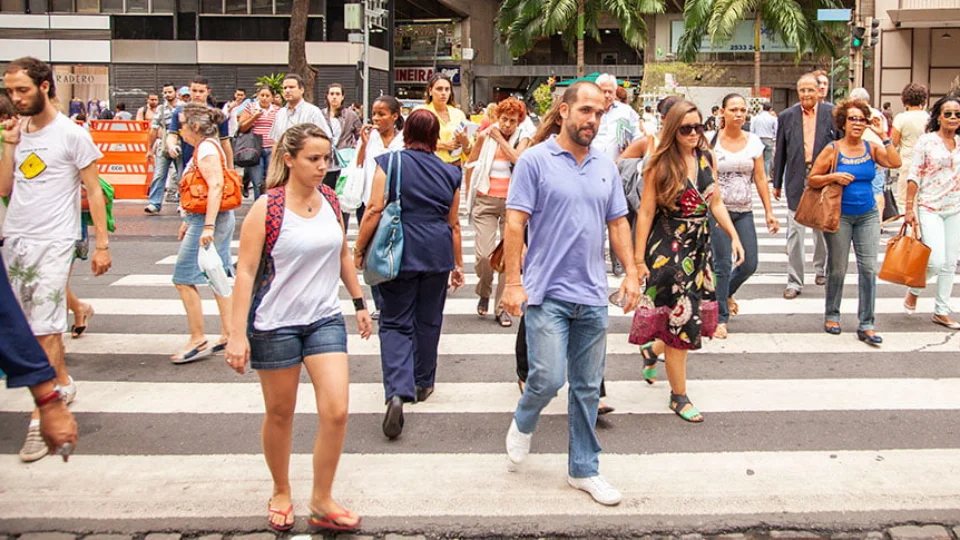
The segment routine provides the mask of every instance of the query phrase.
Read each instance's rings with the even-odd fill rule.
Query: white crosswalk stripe
[[[356,334],[352,306],[341,286],[350,355],[350,426],[335,485],[337,500],[364,516],[396,523],[419,519],[453,535],[460,523],[479,523],[500,537],[520,534],[499,524],[510,522],[542,537],[560,520],[641,519],[696,524],[716,515],[736,515],[752,526],[799,516],[811,523],[891,512],[960,512],[960,434],[947,428],[960,407],[960,371],[955,367],[960,335],[930,324],[933,287],[928,286],[913,317],[903,313],[903,287],[881,283],[875,308],[882,347],[870,348],[855,337],[858,277],[853,254],[845,281],[842,336],[822,333],[824,298],[811,273],[800,298],[784,300],[786,203],[774,203],[782,232],[767,234],[761,208],[756,207],[760,268],[737,294],[740,316],[731,320],[729,339],[705,341],[703,349],[690,355],[688,395],[708,419],[702,427],[685,424],[667,408],[670,391],[662,362],[656,384],[643,382],[638,347],[629,343],[630,316],[611,305],[605,402],[617,408],[597,429],[607,451],[601,455],[601,471],[625,496],[615,508],[602,507],[565,485],[567,388],[546,408],[529,460],[519,472],[507,473],[502,441],[519,398],[514,362],[517,332],[476,316],[473,229],[463,218],[467,287],[447,294],[436,391],[427,402],[408,406],[404,436],[387,444],[378,427],[384,408],[379,335],[363,340]],[[260,449],[259,430],[265,406],[256,374],[237,375],[224,365],[223,355],[185,366],[170,366],[167,358],[187,342],[183,303],[170,283],[176,248],[168,242],[162,250],[148,244],[135,246],[146,255],[129,273],[82,281],[81,297],[97,314],[82,339],[65,338],[67,361],[80,389],[73,410],[81,427],[81,442],[68,467],[49,458],[26,467],[15,455],[33,402],[26,392],[0,389],[0,432],[14,434],[0,439],[0,522],[39,519],[52,531],[59,520],[103,519],[114,531],[141,520],[165,523],[171,530],[194,519],[263,519],[272,483]],[[298,388],[291,475],[297,515],[306,515],[312,474],[310,448],[316,427],[314,389],[304,376]],[[207,286],[200,290],[208,343],[218,341],[217,307]],[[807,235],[807,271],[812,273],[812,238]],[[623,279],[608,274],[607,285],[614,290]],[[356,234],[355,223],[347,233],[351,244]]]

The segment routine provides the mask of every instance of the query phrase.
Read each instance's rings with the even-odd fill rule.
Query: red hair
[[[505,99],[497,104],[497,116],[517,116],[521,122],[526,118],[526,108],[523,102],[513,97]]]
[[[406,149],[423,151],[432,153],[436,151],[439,135],[440,127],[439,122],[434,113],[426,109],[419,109],[412,112],[404,123],[403,132],[403,138]]]

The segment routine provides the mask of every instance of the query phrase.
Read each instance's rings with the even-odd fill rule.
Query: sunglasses
[[[685,136],[689,136],[695,131],[698,135],[702,135],[704,132],[704,126],[701,124],[686,124],[688,125],[683,125],[678,128],[680,135]]]
[[[952,111],[942,111],[941,113],[944,118],[954,118],[952,117],[960,118],[960,111],[956,112]]]
[[[868,122],[868,119],[864,117],[860,116],[850,116],[852,117],[847,117],[847,121],[852,123],[859,124],[861,123],[864,124]]]

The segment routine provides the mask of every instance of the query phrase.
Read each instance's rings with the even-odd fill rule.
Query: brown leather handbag
[[[504,251],[504,246],[502,238],[490,256],[490,267],[496,272],[501,273],[505,272]]]
[[[802,195],[794,216],[794,221],[802,225],[825,232],[835,233],[838,229],[840,220],[843,186],[832,182],[821,188],[815,188],[807,184]],[[834,160],[829,174],[835,173],[839,156],[839,150],[834,143],[830,143],[834,148]]]
[[[919,227],[913,227],[913,234],[909,236],[906,234],[908,225],[904,223],[897,236],[888,240],[886,254],[877,278],[890,282],[915,288],[924,288],[926,284],[926,271],[931,249],[920,241]]]

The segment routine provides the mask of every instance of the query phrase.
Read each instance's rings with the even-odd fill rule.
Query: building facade
[[[64,103],[74,97],[84,100],[97,99],[107,101],[113,106],[124,101],[132,111],[142,105],[147,94],[157,92],[167,82],[183,87],[196,73],[209,78],[216,101],[230,100],[237,87],[252,91],[258,76],[287,72],[290,12],[293,0],[0,0],[0,65],[18,57],[34,56],[51,63],[56,69],[59,94]],[[318,69],[315,94],[318,105],[325,106],[322,97],[328,84],[338,82],[344,85],[347,102],[361,101],[362,77],[358,66],[363,57],[363,44],[350,42],[344,26],[344,0],[311,0],[306,47],[308,61]],[[387,33],[373,34],[370,52],[371,96],[389,92],[390,57],[387,45]]]

